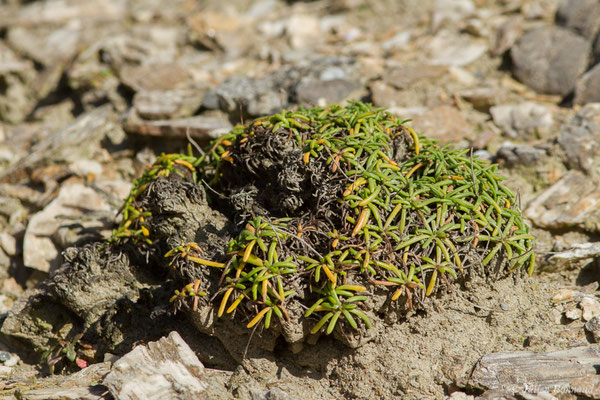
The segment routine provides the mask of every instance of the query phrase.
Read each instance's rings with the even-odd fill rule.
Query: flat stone
[[[405,89],[417,82],[427,80],[435,80],[440,78],[448,71],[448,67],[437,65],[407,64],[403,64],[403,65],[392,67],[383,75],[383,81],[397,89]]]
[[[549,132],[554,123],[554,119],[551,110],[544,106],[533,102],[526,102],[518,104],[500,105],[491,107],[490,112],[495,123],[509,138],[519,138],[524,139],[528,137],[544,136]]]
[[[544,270],[552,271],[554,272],[559,271],[579,269],[589,263],[594,259],[600,256],[600,242],[595,242],[591,243],[586,243],[574,244],[567,249],[559,252],[553,252],[544,262]]]
[[[583,298],[580,303],[580,306],[583,311],[582,318],[586,321],[590,320],[594,317],[600,315],[600,303],[595,299],[587,296]]]
[[[138,115],[145,119],[155,120],[158,119],[168,119],[186,117],[193,115],[202,105],[203,97],[206,91],[199,89],[176,89],[164,91],[155,90],[151,91],[140,91],[134,96],[133,105]]]
[[[461,91],[458,94],[464,99],[473,105],[474,108],[480,111],[487,112],[490,108],[498,103],[500,96],[500,92],[498,89],[490,87],[476,87],[478,88],[469,89]]]
[[[99,0],[92,2],[83,2],[79,0],[43,0],[25,4],[21,7],[16,17],[12,20],[7,22],[11,25],[36,26],[42,24],[54,24],[58,25],[66,23],[73,20],[87,20],[106,21],[120,19],[124,17],[129,3],[125,0]]]
[[[121,70],[121,79],[124,84],[137,91],[145,90],[146,91],[165,91],[185,88],[183,87],[190,82],[191,77],[187,69],[177,63],[162,63],[158,64],[151,64],[138,66],[134,65],[130,66],[124,66]]]
[[[578,76],[587,69],[591,47],[590,41],[564,28],[556,27],[543,27],[525,33],[511,49],[511,56],[513,63],[513,74],[522,82],[537,91],[542,93],[564,95],[568,94],[574,87]]]
[[[89,214],[100,213],[108,214],[112,209],[106,198],[90,188],[78,183],[63,185],[55,199],[46,206],[42,211],[35,214],[30,218],[24,237],[23,248],[23,261],[25,266],[45,272],[49,272],[60,265],[61,261],[59,254],[61,248],[57,248],[57,243],[53,237],[63,224],[72,224],[73,217],[88,218]],[[104,226],[100,221],[93,219],[80,223],[87,228]],[[129,185],[123,185],[119,193],[112,193],[118,198],[124,198],[128,193]],[[70,243],[62,243],[64,247]],[[73,238],[74,242],[78,238]]]
[[[464,66],[472,63],[485,53],[489,49],[485,43],[473,40],[469,35],[457,35],[448,31],[444,31],[436,35],[427,46],[427,50],[429,54],[428,62],[433,65],[458,66]]]
[[[595,102],[600,102],[600,63],[580,77],[577,81],[575,89],[575,95],[574,102],[577,104],[583,104]]]
[[[474,3],[470,0],[435,0],[433,12],[431,19],[431,30],[436,31],[442,27],[449,26],[454,26],[464,21],[475,13],[476,9]]]
[[[582,396],[583,398],[594,399],[600,399],[600,376],[587,376],[573,379],[570,383],[570,389],[573,394]]]
[[[78,26],[56,29],[43,26],[35,28],[15,27],[9,30],[7,36],[7,42],[16,50],[20,53],[30,58],[47,67],[57,63],[67,63],[76,53],[80,44],[81,32]]]
[[[84,158],[93,158],[100,147],[100,142],[105,139],[109,139],[113,144],[117,144],[124,140],[125,136],[117,117],[110,105],[105,105],[87,113],[83,114],[70,124],[63,128],[49,135],[32,147],[26,156],[16,162],[0,174],[0,181],[7,180],[13,182],[23,177],[24,171],[45,164],[67,162],[71,162]]]
[[[205,96],[203,102],[204,106],[210,109],[220,109],[228,113],[236,114],[241,111],[249,114],[255,116],[265,115],[277,112],[288,105],[288,95],[284,91],[280,90],[279,83],[269,77],[261,78],[251,78],[239,76],[234,76],[227,79],[216,88],[208,92]]]
[[[0,42],[0,78],[3,82],[3,89],[0,93],[0,120],[10,123],[15,124],[22,122],[29,113],[33,110],[36,100],[36,96],[35,91],[32,86],[36,77],[36,73],[32,62],[20,59],[13,51],[3,43]]]
[[[555,23],[560,26],[568,28],[591,41],[595,39],[600,30],[600,3],[596,0],[562,0],[559,4],[556,14]]]
[[[591,179],[580,172],[570,170],[561,179],[535,197],[525,209],[525,214],[537,226],[544,228],[555,229],[570,228],[574,227],[597,232],[600,228],[600,182]]]
[[[600,342],[600,317],[596,316],[594,316],[586,322],[585,327],[586,331],[591,333],[594,338],[594,340],[596,343]]]
[[[579,170],[594,177],[600,177],[600,104],[588,104],[580,109],[574,117],[560,128],[561,132],[557,139],[558,142],[565,152],[569,168]]]
[[[520,165],[531,166],[535,165],[547,156],[547,152],[543,149],[538,148],[531,146],[525,146],[503,145],[498,151],[497,156],[498,160],[502,162],[502,164],[508,167],[512,167]]]
[[[475,367],[470,379],[472,384],[488,389],[505,390],[511,393],[526,391],[534,394],[542,392],[547,392],[558,387],[569,390],[571,382],[577,378],[596,375],[595,367],[600,361],[600,348],[596,345],[592,345],[547,353],[537,353],[522,351],[488,354],[481,358]]]
[[[320,80],[312,78],[305,78],[300,81],[296,87],[296,98],[299,103],[306,106],[314,105],[323,106],[334,103],[340,103],[352,96],[352,92],[360,88],[358,83],[342,79],[324,80]]]
[[[215,138],[231,130],[232,126],[227,117],[223,115],[200,115],[187,118],[172,119],[166,120],[144,121],[135,115],[130,113],[124,125],[124,129],[131,134],[154,136],[184,138],[189,134],[192,137],[199,139],[208,139]]]
[[[206,375],[204,367],[195,354],[177,332],[171,332],[168,336],[147,344],[138,346],[115,362],[111,371],[104,380],[104,384],[108,387],[112,395],[120,400],[165,399],[197,399],[228,398],[227,391],[222,387],[211,387]]]
[[[572,321],[579,320],[582,316],[582,310],[577,308],[571,308],[565,312],[565,317],[570,320]]]
[[[511,48],[516,41],[522,36],[524,22],[522,16],[518,15],[516,16],[510,17],[497,29],[494,47],[492,49],[492,55],[497,56],[501,55]]]
[[[454,107],[443,105],[429,109],[424,113],[412,121],[413,128],[420,132],[427,132],[428,137],[439,140],[442,144],[451,143],[456,143],[465,139],[471,139],[473,134],[472,127],[460,111]]]

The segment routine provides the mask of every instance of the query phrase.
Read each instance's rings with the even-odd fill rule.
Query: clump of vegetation
[[[143,223],[148,214],[135,201],[160,176],[175,173],[204,187],[211,207],[225,214],[238,228],[221,259],[210,259],[203,254],[202,243],[185,243],[164,253],[171,268],[195,268],[203,270],[202,278],[187,284],[170,299],[179,304],[193,297],[194,309],[200,300],[212,303],[217,315],[240,314],[247,327],[299,324],[309,319],[311,333],[356,330],[370,327],[369,297],[376,293],[387,293],[389,303],[401,301],[411,309],[417,307],[429,296],[473,275],[496,277],[510,272],[524,270],[531,274],[534,268],[533,237],[521,216],[516,197],[503,183],[496,166],[487,164],[473,157],[468,151],[442,147],[417,133],[383,109],[356,102],[346,107],[332,106],[284,112],[259,119],[245,126],[239,126],[213,142],[205,154],[198,156],[177,154],[163,155],[135,185],[124,206],[124,218],[113,237],[151,244],[151,227]]]

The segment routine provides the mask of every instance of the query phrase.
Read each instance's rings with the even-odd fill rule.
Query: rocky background
[[[492,352],[526,350],[547,353],[600,341],[600,305],[598,301],[600,204],[600,2],[596,0],[322,0],[316,1],[250,0],[214,1],[168,0],[0,0],[0,325],[0,395],[31,399],[64,398],[150,398],[148,393],[174,399],[172,371],[159,369],[152,361],[164,357],[175,360],[188,375],[177,386],[181,393],[212,398],[290,399],[405,397],[412,398],[466,398],[507,388],[470,374],[478,359]],[[253,359],[246,363],[205,348],[220,345],[178,336],[139,338],[138,346],[119,361],[114,360],[134,347],[115,348],[116,355],[73,374],[45,377],[48,371],[19,346],[19,306],[36,293],[35,287],[69,259],[69,248],[109,237],[122,199],[128,194],[131,183],[162,152],[183,151],[189,142],[202,144],[248,119],[299,105],[321,105],[361,98],[411,121],[416,130],[454,146],[473,149],[478,157],[499,163],[510,187],[516,192],[537,236],[538,271],[528,282],[506,280],[488,290],[483,283],[468,294],[450,293],[444,298],[433,300],[428,314],[390,328],[389,338],[355,353],[340,349],[303,359],[282,355],[287,361]],[[600,398],[600,382],[593,368],[562,384],[563,396]],[[129,393],[125,384],[133,376],[162,376],[165,392]],[[517,384],[503,396],[524,396],[525,388]],[[402,360],[410,360],[411,370],[397,371]]]

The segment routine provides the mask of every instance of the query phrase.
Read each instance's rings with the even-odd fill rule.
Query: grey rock
[[[600,64],[598,64],[578,79],[576,84],[574,102],[577,104],[583,104],[595,102],[600,102]]]
[[[472,373],[469,383],[488,389],[498,389],[514,393],[525,391],[532,393],[548,392],[557,387],[564,388],[568,390],[573,379],[596,374],[595,365],[600,362],[600,348],[594,345],[547,353],[536,353],[525,351],[520,351],[490,354],[486,355],[479,360]]]
[[[476,9],[474,3],[470,0],[436,0],[435,3],[431,20],[431,28],[434,32],[445,26],[454,26],[464,21],[475,13]]]
[[[220,109],[230,114],[231,118],[235,120],[245,115],[258,116],[274,113],[295,103],[300,102],[298,92],[307,103],[325,96],[332,96],[332,101],[341,100],[333,97],[346,96],[354,87],[354,82],[358,80],[359,74],[353,59],[344,57],[336,57],[332,56],[315,59],[304,59],[292,67],[285,67],[265,76],[257,78],[251,78],[243,76],[233,76],[227,79],[204,96],[203,106],[209,109]],[[343,81],[338,79],[324,80],[320,77],[332,78],[342,75],[345,77]],[[317,87],[320,83],[323,88]]]
[[[252,116],[259,116],[277,112],[288,105],[288,90],[284,87],[280,87],[274,80],[266,78],[250,78],[238,76],[234,76],[226,80],[216,88],[205,95],[203,104],[206,108],[213,109],[220,109],[228,113],[234,114],[239,112],[246,113]]]
[[[138,115],[145,119],[152,119],[150,120],[178,118],[190,116],[199,109],[203,101],[204,91],[200,89],[176,89],[164,91],[155,90],[151,91],[141,91],[136,94],[133,99],[133,105]]]
[[[352,92],[361,87],[356,83],[341,79],[325,80],[320,80],[312,78],[305,78],[300,81],[296,88],[296,99],[299,103],[307,106],[314,105],[324,106],[333,103],[339,103],[351,96]]]
[[[586,331],[590,332],[592,335],[596,343],[600,342],[600,318],[599,316],[595,316],[590,319],[590,320],[586,322],[585,327]]]
[[[512,167],[519,165],[532,166],[534,165],[544,158],[547,154],[545,150],[532,146],[520,145],[516,146],[512,145],[504,145],[498,150],[497,157],[498,159],[503,161],[505,166]]]
[[[79,27],[66,27],[59,29],[55,29],[45,26],[39,27],[14,27],[9,30],[7,36],[7,43],[20,53],[30,58],[47,67],[57,63],[67,64],[76,53],[80,44],[81,33]]]
[[[180,64],[174,62],[172,63],[155,63],[140,65],[125,65],[120,68],[120,78],[123,83],[134,90],[139,91],[165,91],[183,89],[189,84],[191,77],[187,69]]]
[[[553,113],[543,105],[531,102],[525,102],[520,104],[500,105],[489,108],[495,124],[509,137],[525,139],[532,136],[542,136],[550,130],[554,123]]]
[[[100,218],[104,216],[112,215],[117,212],[107,201],[106,197],[94,190],[79,183],[75,183],[62,186],[56,198],[49,203],[43,210],[31,216],[24,238],[23,247],[23,261],[25,266],[48,273],[59,266],[61,262],[59,252],[68,246],[73,245],[83,237],[80,232],[94,228],[106,228]],[[123,198],[128,194],[131,184],[124,182],[116,182],[106,186],[111,187],[116,191],[111,194],[117,198]],[[67,231],[62,233],[62,240],[58,240],[57,236],[62,226],[72,225],[76,220],[79,229],[66,236]]]
[[[600,399],[600,376],[584,376],[586,377],[577,378],[573,379],[569,384],[571,391],[574,395],[578,395],[584,398],[595,399]]]
[[[439,66],[408,63],[404,63],[401,65],[392,67],[383,75],[383,80],[390,85],[398,89],[405,89],[418,82],[428,80],[435,80],[440,78],[448,72],[448,68],[444,66]]]
[[[291,396],[281,389],[277,387],[269,390],[265,392],[251,392],[252,400],[299,400],[295,397]]]
[[[77,0],[43,0],[25,4],[21,9],[13,20],[8,21],[9,25],[17,25],[32,26],[44,24],[54,24],[58,25],[66,23],[73,20],[83,20],[87,23],[95,21],[107,21],[120,19],[124,17],[126,13],[128,4],[127,0],[99,0],[92,2],[84,2]]]
[[[600,230],[600,210],[598,206],[600,202],[600,181],[591,179],[580,172],[571,170],[566,173],[561,179],[539,194],[531,201],[525,210],[525,214],[536,226],[553,229],[570,228],[575,227],[594,232]]]
[[[561,0],[557,9],[555,21],[557,25],[568,28],[591,41],[595,39],[600,30],[600,3],[596,0]]]
[[[474,40],[471,36],[465,35],[458,35],[449,31],[443,31],[436,35],[430,42],[427,47],[428,52],[430,55],[429,62],[433,65],[458,66],[464,66],[473,62],[485,53],[488,49],[487,45],[483,42]]]
[[[146,121],[142,120],[133,113],[129,114],[123,128],[129,133],[133,134],[149,136],[157,136],[185,138],[188,134],[192,137],[199,139],[208,139],[215,138],[231,130],[232,126],[227,117],[217,112],[185,118],[162,120]]]
[[[464,99],[473,105],[474,108],[480,111],[487,112],[492,106],[496,105],[498,101],[500,96],[500,92],[497,88],[489,87],[479,87],[465,90],[459,92],[459,95]]]
[[[511,56],[513,64],[513,74],[522,82],[539,92],[551,94],[566,95],[574,88],[577,77],[587,69],[591,47],[590,41],[564,28],[558,27],[543,27],[525,33],[511,49]]]
[[[559,144],[565,152],[569,168],[582,171],[589,175],[596,177],[600,177],[600,104],[589,104],[581,108],[578,114],[560,128],[561,132],[557,139]]]
[[[73,374],[62,377],[57,376],[42,378],[37,381],[38,385],[32,385],[39,388],[31,389],[24,388],[21,392],[21,398],[24,400],[98,400],[109,399],[106,386],[97,383],[109,372],[111,364],[105,362],[90,365],[84,369]]]
[[[11,358],[11,354],[9,352],[5,351],[1,351],[0,354],[0,363],[3,363],[7,361]]]
[[[574,244],[562,251],[552,253],[543,263],[543,269],[554,272],[579,269],[589,263],[596,258],[600,256],[600,243],[596,242],[586,243]]]
[[[502,54],[509,50],[522,34],[524,22],[522,16],[518,15],[519,16],[510,17],[497,29],[494,47],[492,49],[492,55],[497,56]]]
[[[189,400],[196,399],[229,398],[225,388],[212,384],[207,378],[204,366],[178,333],[174,331],[157,341],[139,346],[115,362],[111,371],[104,380],[104,384],[108,387],[113,396],[121,400],[184,399]]]
[[[35,91],[33,87],[33,83],[36,77],[36,73],[32,62],[19,59],[15,53],[0,41],[0,78],[3,88],[0,92],[0,120],[15,124],[21,122],[33,109],[37,100]]]
[[[28,154],[0,174],[0,180],[12,174],[17,174],[26,169],[53,162],[70,162],[85,158],[91,158],[99,148],[101,141],[107,139],[114,144],[122,143],[126,135],[121,128],[116,115],[109,105],[97,108],[93,111],[83,114],[69,125],[49,135],[31,148]]]

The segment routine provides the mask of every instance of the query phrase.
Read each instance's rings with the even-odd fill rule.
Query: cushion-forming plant
[[[228,245],[218,260],[205,256],[202,243],[183,243],[164,252],[165,263],[174,269],[198,269],[197,278],[176,291],[171,300],[179,305],[209,301],[218,317],[236,315],[247,327],[308,326],[308,333],[363,330],[371,326],[371,296],[385,296],[388,305],[402,301],[408,310],[417,307],[441,288],[464,281],[475,274],[494,278],[517,270],[532,273],[534,267],[533,238],[519,211],[516,196],[503,184],[496,165],[477,160],[469,151],[443,147],[420,135],[388,112],[357,101],[345,107],[335,105],[280,113],[258,119],[213,141],[203,155],[163,154],[134,185],[123,206],[123,220],[113,234],[113,241],[131,241],[142,246],[152,246],[152,214],[141,206],[141,199],[157,179],[175,176],[203,187],[211,207],[227,216],[235,228]]]

